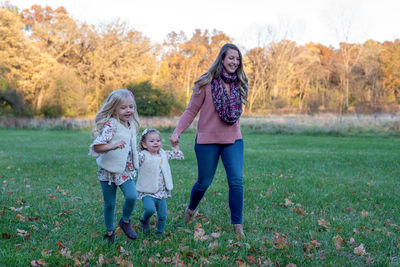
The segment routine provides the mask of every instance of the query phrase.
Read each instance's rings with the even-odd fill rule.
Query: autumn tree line
[[[222,45],[233,40],[221,31],[196,30],[190,38],[182,32],[168,34],[163,44],[154,44],[140,32],[119,21],[95,26],[75,21],[63,7],[54,9],[37,5],[21,11],[9,3],[0,6],[0,115],[64,117],[78,117],[93,116],[112,89],[127,88],[134,91],[141,115],[173,115],[180,114],[190,99],[192,86],[195,80],[206,71],[216,57]],[[243,52],[245,69],[251,88],[245,110],[246,114],[295,113],[309,114],[322,112],[353,113],[398,112],[400,101],[400,40],[381,43],[370,39],[363,44],[341,43],[339,49],[312,43],[301,45],[289,40],[270,42]]]

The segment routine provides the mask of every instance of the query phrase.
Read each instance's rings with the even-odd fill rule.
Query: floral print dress
[[[100,181],[104,181],[109,183],[109,184],[113,183],[117,186],[119,186],[128,180],[134,180],[136,175],[136,171],[134,167],[132,153],[132,148],[128,155],[125,170],[121,173],[112,173],[106,170],[99,167],[98,170],[98,177]],[[93,146],[101,144],[108,144],[115,134],[117,129],[117,125],[111,121],[105,124],[103,129],[90,146],[89,149],[89,155],[96,157],[101,155],[93,150]],[[133,125],[129,127],[134,127]]]
[[[150,196],[155,198],[158,199],[165,199],[171,197],[171,191],[167,190],[166,187],[164,176],[160,167],[159,171],[158,182],[158,189],[156,193],[148,193],[138,192],[137,199],[141,199],[146,196]],[[184,159],[184,155],[182,151],[174,148],[172,148],[172,151],[168,150],[165,150],[166,155],[168,160],[174,160],[172,159],[182,160]],[[139,153],[139,167],[143,164],[146,159],[144,153],[140,152]],[[161,158],[161,155],[156,155]]]

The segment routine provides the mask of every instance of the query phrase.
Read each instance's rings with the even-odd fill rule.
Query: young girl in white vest
[[[104,217],[106,229],[106,233],[103,238],[110,243],[114,242],[115,237],[114,224],[114,213],[116,202],[116,192],[118,186],[123,193],[125,200],[123,206],[122,216],[119,221],[118,225],[129,239],[133,240],[137,238],[137,234],[132,227],[130,217],[135,207],[137,196],[136,188],[134,180],[138,166],[138,153],[136,147],[136,137],[139,126],[139,120],[133,93],[126,89],[120,89],[112,92],[98,112],[95,118],[95,123],[92,135],[95,139],[89,149],[89,155],[97,157],[96,161],[98,165],[98,176],[103,193],[104,205]]]
[[[164,234],[167,215],[167,204],[166,199],[171,197],[171,191],[173,187],[172,175],[168,161],[174,159],[183,160],[184,156],[178,144],[172,147],[172,151],[164,150],[162,148],[162,139],[159,131],[155,129],[145,129],[142,134],[139,144],[140,145],[139,160],[139,171],[136,188],[138,193],[138,199],[142,200],[144,208],[143,216],[140,220],[142,231],[147,235],[150,231],[150,218],[157,210],[157,234]]]

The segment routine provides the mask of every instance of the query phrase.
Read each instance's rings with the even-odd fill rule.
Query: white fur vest
[[[98,166],[112,173],[120,173],[124,171],[126,167],[127,159],[130,150],[133,156],[133,163],[135,168],[138,168],[138,154],[136,146],[136,131],[135,127],[133,123],[131,123],[131,127],[128,129],[117,120],[111,117],[110,122],[116,125],[117,129],[109,143],[114,144],[118,142],[123,140],[126,144],[123,149],[117,149],[109,151],[100,155],[96,160]]]
[[[172,177],[170,167],[168,161],[167,155],[163,149],[160,149],[160,153],[161,157],[157,155],[153,155],[144,149],[142,152],[145,156],[145,159],[143,163],[139,168],[139,172],[137,181],[136,185],[136,189],[138,192],[149,193],[157,193],[158,187],[159,173],[161,169],[165,182],[167,190],[172,190],[173,186]]]

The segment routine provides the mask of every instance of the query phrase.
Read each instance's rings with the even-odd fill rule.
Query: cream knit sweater
[[[133,123],[131,123],[131,127],[127,128],[114,118],[110,118],[110,122],[117,125],[117,130],[114,135],[112,139],[110,140],[110,144],[114,144],[122,140],[126,143],[125,147],[121,149],[112,150],[101,154],[96,160],[98,166],[110,172],[115,173],[120,173],[124,171],[126,167],[127,159],[130,150],[132,152],[133,158],[134,167],[138,169],[138,153],[136,147],[136,130]]]
[[[172,177],[170,168],[167,156],[164,150],[160,148],[160,155],[153,155],[145,150],[141,152],[145,154],[145,159],[143,163],[139,168],[139,172],[137,181],[136,185],[136,189],[138,192],[149,193],[156,193],[158,189],[158,182],[160,169],[163,174],[167,190],[171,191],[173,187]]]

